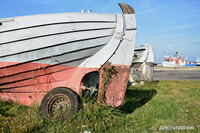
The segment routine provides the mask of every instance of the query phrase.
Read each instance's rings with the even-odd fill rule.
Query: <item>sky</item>
[[[80,12],[81,9],[90,10],[95,13],[120,13],[121,11],[117,4],[118,3],[126,3],[130,5],[134,8],[136,13],[137,27],[136,46],[138,47],[144,44],[150,44],[153,48],[156,62],[159,62],[163,60],[164,51],[168,52],[173,50],[173,52],[177,51],[185,56],[187,56],[190,61],[195,61],[197,56],[200,56],[200,0],[0,0],[0,18],[29,15],[38,14],[58,13],[67,12]]]

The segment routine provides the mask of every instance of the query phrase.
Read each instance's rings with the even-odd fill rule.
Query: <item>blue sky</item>
[[[120,13],[120,9],[117,5],[117,3],[127,3],[131,5],[135,9],[137,22],[137,34],[136,45],[139,46],[145,43],[148,43],[152,45],[154,50],[156,60],[161,61],[163,57],[164,51],[169,51],[170,48],[173,51],[178,51],[184,53],[191,60],[195,60],[196,56],[200,56],[200,0],[0,0],[0,18],[15,16],[20,16],[36,14],[67,12],[80,12],[80,9],[90,9],[96,13]]]

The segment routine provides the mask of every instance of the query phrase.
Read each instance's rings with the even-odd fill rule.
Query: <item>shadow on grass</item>
[[[126,98],[125,102],[120,108],[120,110],[126,113],[128,113],[128,114],[133,112],[138,108],[144,105],[154,97],[152,96],[155,96],[157,92],[157,91],[153,89],[149,90],[140,90],[128,89],[126,92]]]
[[[0,111],[0,115],[7,117],[10,116],[11,117],[15,115],[11,114],[10,114],[9,110],[10,112],[10,110],[14,105],[14,103],[7,101],[0,101],[0,108],[1,106]]]
[[[0,116],[9,117],[15,117],[16,116],[17,112],[14,111],[20,111],[18,112],[26,110],[28,107],[26,106],[22,106],[15,103],[11,101],[0,101]],[[14,114],[15,112],[16,114]]]

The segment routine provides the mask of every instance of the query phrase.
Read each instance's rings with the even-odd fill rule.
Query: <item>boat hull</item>
[[[185,66],[185,64],[183,65],[171,64],[173,63],[162,62],[162,66],[165,67],[181,67]]]
[[[111,78],[112,81],[106,92],[106,103],[112,106],[118,106],[122,103],[124,96],[133,55],[134,54],[135,38],[136,29],[135,18],[132,10],[123,11],[131,14],[110,14],[76,13],[51,14],[47,15],[40,15],[17,17],[12,19],[0,20],[2,24],[0,28],[0,98],[4,100],[11,100],[26,105],[40,104],[41,101],[47,92],[55,88],[62,87],[68,88],[80,95],[85,88],[82,81],[85,75],[92,72],[102,72],[104,65],[109,62],[111,66],[116,68],[118,74]],[[101,83],[102,78],[100,74],[99,89],[102,85]]]
[[[98,68],[75,67],[71,66],[57,65],[59,66],[49,67],[48,66],[44,69],[41,69],[34,72],[18,75],[15,77],[8,77],[8,78],[1,81],[1,99],[8,101],[14,101],[21,104],[26,105],[39,105],[42,99],[51,89],[61,87],[65,87],[69,88],[78,94],[82,94],[80,93],[85,89],[82,85],[82,80],[86,74],[90,73],[91,72],[98,71]],[[120,65],[112,65],[112,67],[115,67],[117,72],[117,76],[113,76],[112,78],[112,82],[109,86],[107,91],[106,96],[108,100],[107,103],[111,105],[115,105],[117,106],[121,105],[122,101],[123,101],[126,88],[128,80],[127,78],[128,78],[130,66]],[[31,62],[30,66],[37,65],[44,65],[42,64],[32,64]],[[116,91],[112,91],[114,87]],[[29,69],[29,66],[27,66],[27,69]]]

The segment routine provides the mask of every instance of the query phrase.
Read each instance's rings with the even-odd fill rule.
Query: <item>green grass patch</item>
[[[200,132],[200,81],[159,81],[161,82],[147,83],[143,86],[132,86],[127,89],[126,96],[125,100],[123,104],[120,108],[114,108],[103,105],[88,102],[84,103],[84,108],[79,111],[75,116],[63,122],[59,122],[54,120],[44,120],[39,114],[37,107],[27,107],[16,104],[16,103],[0,101],[0,132],[9,133],[9,132],[14,133],[56,133],[78,133],[86,131],[90,131],[92,133],[124,133],[122,132],[130,133],[139,132],[137,133],[145,132],[143,133],[154,132]],[[192,126],[195,128],[192,130],[159,130],[160,126],[176,127],[179,126]]]

